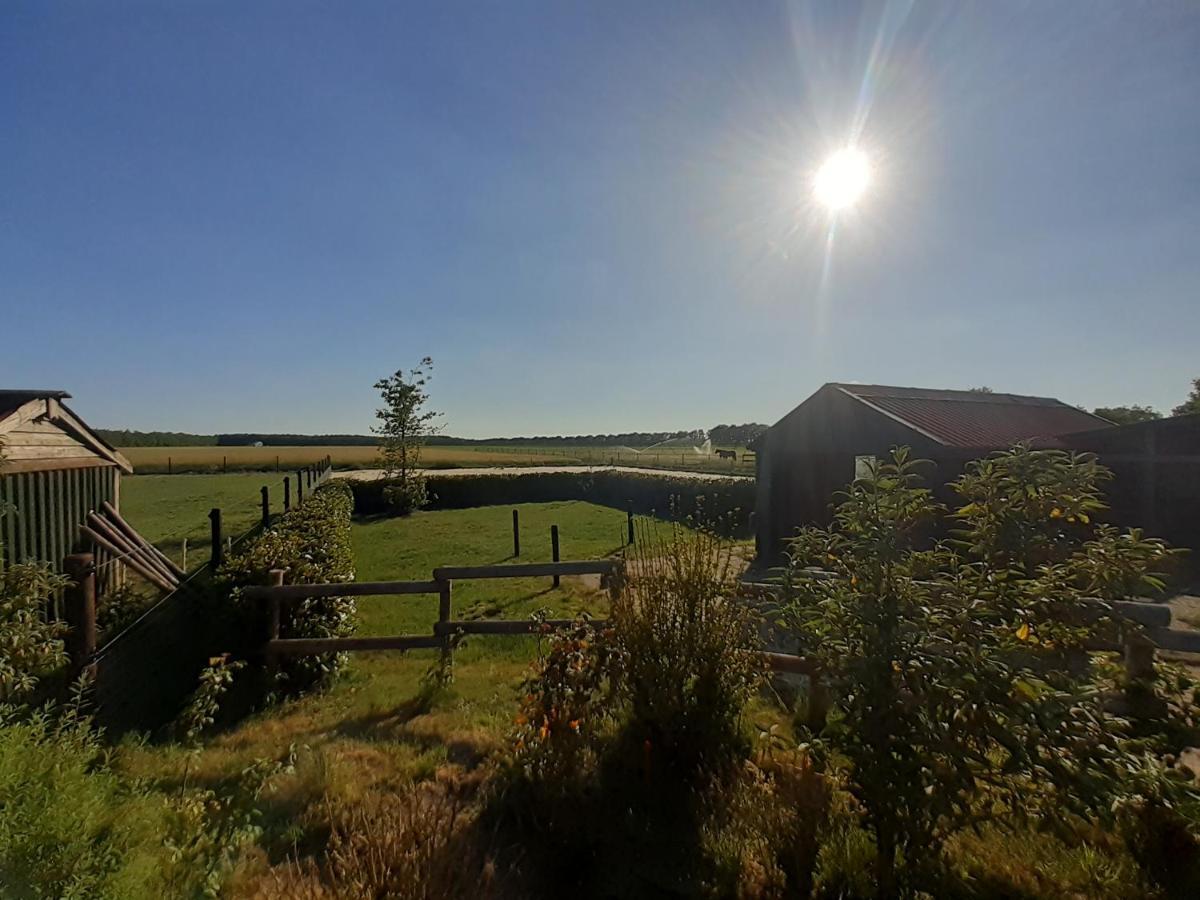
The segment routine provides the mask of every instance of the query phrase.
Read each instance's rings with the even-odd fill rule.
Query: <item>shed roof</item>
[[[14,432],[31,422],[50,421],[61,430],[71,435],[98,457],[128,473],[132,471],[132,466],[124,456],[100,436],[62,402],[72,396],[62,390],[0,389],[0,443],[5,432]],[[34,461],[27,460],[21,465],[28,470]]]
[[[1053,438],[1065,434],[1108,427],[1113,423],[1056,399],[1003,393],[899,387],[894,386],[835,383],[829,385],[880,413],[894,419],[945,446],[963,448],[999,448],[1024,440]]]

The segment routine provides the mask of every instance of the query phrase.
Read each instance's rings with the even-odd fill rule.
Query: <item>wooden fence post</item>
[[[172,458],[168,455],[168,474],[173,474]]]
[[[265,485],[260,488],[261,498],[262,526],[265,528],[269,526],[270,519],[269,490],[268,486]]]
[[[227,456],[223,456],[223,461],[222,466],[223,472],[228,472]]]
[[[1162,711],[1162,702],[1156,695],[1154,684],[1156,676],[1155,669],[1156,646],[1149,638],[1139,632],[1130,630],[1126,635],[1124,641],[1124,659],[1126,674],[1124,693],[1129,712],[1136,718],[1142,718],[1155,716]]]
[[[281,630],[281,602],[278,596],[272,595],[269,601],[269,613],[267,635],[268,644],[265,650],[265,659],[268,677],[268,685],[273,685],[277,674],[278,662],[276,655],[270,647],[270,642],[279,639]],[[269,585],[275,587],[282,587],[287,569],[272,569],[269,573]]]
[[[214,571],[221,565],[223,558],[223,552],[221,528],[221,510],[218,508],[213,508],[209,514],[211,529],[211,567]]]
[[[297,506],[301,505],[303,502],[303,475],[302,470],[297,470],[297,479],[296,483],[297,489]]]
[[[290,510],[291,501],[290,482],[290,477],[285,477],[283,480],[284,493],[283,491],[283,507],[285,513]]]
[[[634,514],[631,507],[627,512],[627,531],[628,545],[633,545],[635,541]]]
[[[559,562],[560,555],[559,552],[559,532],[557,524],[551,526],[552,562]],[[560,575],[553,575],[553,586],[556,588],[560,586]]]
[[[74,581],[64,592],[64,615],[69,628],[65,641],[72,677],[76,677],[81,674],[95,651],[97,639],[96,622],[96,581],[95,558],[93,554],[82,553],[66,556],[63,562],[64,573]]]
[[[439,580],[439,624],[451,622],[452,614],[452,581],[449,579]],[[443,666],[448,667],[452,661],[453,636],[447,631],[443,636],[443,642],[441,650]]]
[[[182,540],[181,565],[181,569],[186,573],[187,569],[188,547],[188,540],[185,536]]]
[[[519,521],[519,513],[517,509],[512,509],[512,525],[513,547],[513,557],[516,558],[520,556]]]

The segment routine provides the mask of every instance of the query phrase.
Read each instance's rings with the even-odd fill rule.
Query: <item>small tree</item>
[[[1187,414],[1200,413],[1200,377],[1193,380],[1192,389],[1187,399],[1180,405],[1174,408],[1172,414],[1177,416]]]
[[[408,371],[399,370],[375,384],[383,404],[375,413],[379,423],[371,429],[381,437],[380,462],[389,483],[383,495],[394,510],[405,516],[427,502],[425,481],[417,467],[424,441],[438,430],[432,423],[439,413],[424,408],[429,399],[426,386],[431,378],[432,362],[431,357],[424,357],[418,366]]]
[[[1122,628],[1100,598],[1160,585],[1153,571],[1167,553],[1161,542],[1091,524],[1091,514],[1102,505],[1099,484],[1108,474],[1092,457],[1018,447],[971,465],[954,487],[966,504],[956,512],[960,539],[919,550],[918,540],[941,509],[919,482],[918,465],[903,448],[851,485],[830,529],[803,528],[792,545],[786,610],[804,654],[817,660],[833,704],[826,726],[809,735],[815,759],[830,772],[841,773],[863,810],[876,844],[876,878],[882,897],[912,890],[936,868],[944,841],[957,831],[989,820],[1009,826],[1035,818],[1044,825],[1064,822],[1064,813],[1111,815],[1114,798],[1148,765],[1142,749],[1130,741],[1128,724],[1108,713],[1086,647],[1096,638],[1114,642]]]

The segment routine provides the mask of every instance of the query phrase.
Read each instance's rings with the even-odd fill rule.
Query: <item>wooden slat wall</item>
[[[0,519],[0,540],[4,543],[3,556],[6,562],[46,561],[59,571],[63,557],[79,547],[78,527],[85,522],[88,511],[101,509],[106,500],[115,504],[118,473],[114,466],[0,474],[0,501],[12,509]]]

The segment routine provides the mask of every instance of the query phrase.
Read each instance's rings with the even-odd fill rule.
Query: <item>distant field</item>
[[[632,449],[595,446],[514,447],[503,445],[473,445],[469,446],[430,446],[423,449],[421,464],[428,468],[564,464],[616,464],[676,469],[754,474],[753,456],[747,461],[744,448],[733,448],[738,455],[737,461],[725,460],[689,448],[651,449],[639,453]],[[377,449],[369,446],[256,447],[244,446],[201,446],[197,447],[131,447],[120,449],[140,474],[193,472],[288,471],[316,462],[328,454],[338,469],[371,468],[377,464]]]

